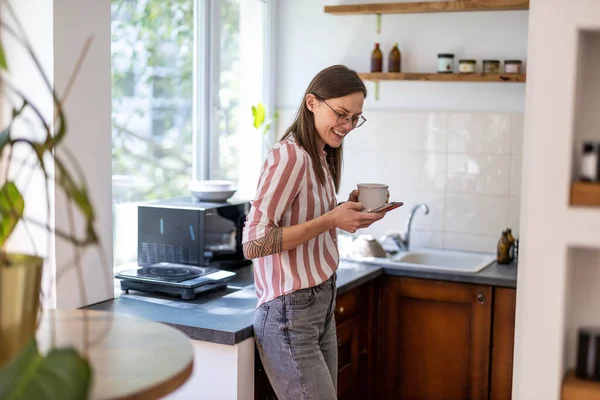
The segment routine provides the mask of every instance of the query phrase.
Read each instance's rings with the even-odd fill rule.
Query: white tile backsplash
[[[463,250],[479,252],[489,252],[494,249],[497,243],[498,237],[491,235],[477,235],[461,233],[445,232],[444,239],[444,248],[454,250]]]
[[[510,194],[512,196],[520,196],[521,190],[522,161],[522,155],[512,155],[511,166]]]
[[[384,182],[390,185],[391,201],[402,201],[406,204],[365,230],[359,230],[357,234],[371,234],[378,238],[387,233],[403,231],[406,218],[412,208],[419,203],[427,204],[431,212],[425,216],[421,209],[415,214],[412,227],[412,246],[476,251],[494,252],[502,230],[511,227],[518,238],[523,134],[523,115],[507,113],[472,113],[377,111],[365,112],[368,120],[366,124],[354,131],[344,141],[344,167],[338,200],[346,200],[349,192],[362,182]],[[290,121],[280,121],[278,131],[283,133]],[[291,117],[293,112],[284,115]]]
[[[513,130],[512,149],[512,153],[522,155],[523,141],[524,119],[524,114],[513,114]]]
[[[447,193],[463,193],[484,194],[507,195],[509,194],[511,179],[511,155],[455,154],[448,154]]]
[[[511,144],[512,138],[513,123],[511,114],[489,113],[451,113],[447,115],[448,121],[448,152],[459,153],[488,154],[510,154],[512,150]]]
[[[509,201],[510,201],[509,208],[509,222],[508,226],[513,228],[513,236],[518,236],[518,234],[520,227],[519,223],[520,219],[520,203],[521,197],[511,197]]]
[[[426,247],[443,248],[444,244],[444,232],[439,231],[422,230],[416,229],[411,231],[411,246],[420,247]]]
[[[470,194],[447,194],[446,199],[445,222],[445,228],[446,232],[466,233],[490,235],[498,235],[508,226],[509,206],[509,197],[505,196],[478,195]]]

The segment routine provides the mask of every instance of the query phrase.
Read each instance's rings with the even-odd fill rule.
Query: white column
[[[569,192],[572,174],[574,136],[579,124],[578,110],[583,104],[578,99],[577,77],[580,69],[578,52],[580,31],[585,29],[600,30],[600,2],[587,0],[530,0],[529,39],[523,160],[520,251],[518,275],[513,384],[513,400],[541,399],[556,400],[560,398],[561,384],[568,365],[568,355],[574,351],[567,339],[569,321],[583,321],[587,319],[585,311],[576,308],[582,303],[593,309],[598,304],[588,304],[583,301],[591,291],[585,284],[580,271],[574,275],[574,269],[593,266],[586,253],[574,254],[573,247],[598,243],[600,214],[597,209],[577,210],[569,205]],[[549,66],[559,57],[561,79],[557,79],[554,71]],[[588,278],[593,279],[598,274],[590,273]],[[585,86],[589,82],[578,82]]]
[[[93,41],[78,76],[64,105],[68,126],[68,135],[64,144],[74,153],[83,171],[89,187],[89,194],[96,212],[96,226],[102,247],[87,252],[83,265],[83,276],[86,299],[81,298],[75,269],[70,261],[73,256],[72,245],[56,240],[56,262],[57,274],[61,274],[62,268],[71,268],[56,285],[58,308],[68,308],[98,302],[113,297],[112,262],[112,191],[111,178],[112,174],[111,107],[111,0],[54,0],[54,74],[55,86],[59,93],[63,93],[87,38],[92,37]],[[55,213],[57,226],[68,230],[65,200],[57,189]],[[83,224],[79,223],[78,228],[82,233]]]
[[[182,387],[168,395],[163,399],[170,400],[205,399],[224,400],[254,400],[254,355],[255,343],[253,337],[233,346],[192,340],[194,351],[194,368],[191,376]]]
[[[31,237],[20,224],[6,247],[11,251],[37,253],[48,258],[45,268],[44,284],[51,295],[46,300],[45,307],[71,308],[113,298],[112,269],[111,148],[111,62],[110,49],[111,31],[110,0],[9,0],[17,15],[47,76],[58,94],[62,96],[86,40],[92,36],[93,41],[78,76],[64,105],[68,127],[67,137],[60,147],[66,146],[75,155],[87,182],[90,197],[95,208],[97,220],[96,226],[101,241],[104,258],[99,257],[98,251],[89,251],[83,261],[83,276],[86,301],[81,297],[72,260],[74,254],[72,246],[50,235],[43,229],[30,227]],[[25,216],[54,225],[59,229],[68,231],[66,201],[59,188],[55,199],[54,184],[50,182],[50,198],[53,203],[49,216],[45,209],[47,204],[43,174],[37,170],[29,180],[29,168],[15,177],[22,158],[29,155],[23,150],[15,152],[9,178],[14,179],[25,197]],[[12,37],[4,32],[2,38],[13,83],[42,111],[46,120],[51,123],[54,109],[51,96],[30,57]],[[14,126],[14,134],[30,138],[43,139],[43,130],[33,129],[27,123]],[[3,93],[0,103],[2,127],[8,122],[12,106]],[[70,268],[56,284],[52,278],[57,271],[59,275],[64,268]],[[3,20],[11,20],[6,8],[1,11]],[[83,221],[77,221],[77,232],[82,233]],[[57,154],[64,158],[64,152],[59,149]],[[4,168],[0,177],[5,180]]]

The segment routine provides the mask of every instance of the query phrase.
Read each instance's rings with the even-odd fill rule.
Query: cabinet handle
[[[337,342],[339,348],[340,348],[342,347],[342,343],[341,339],[338,339]]]
[[[343,314],[344,312],[344,308],[342,307],[341,306],[338,310],[339,314]]]
[[[482,293],[478,293],[477,298],[477,299],[480,304],[484,304],[485,302],[485,297]]]

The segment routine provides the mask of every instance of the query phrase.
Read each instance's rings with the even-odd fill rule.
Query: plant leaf
[[[0,190],[0,214],[1,218],[0,227],[0,246],[3,246],[6,240],[10,235],[23,215],[25,203],[23,198],[15,184],[11,181],[7,181]]]
[[[271,124],[273,120],[270,120],[265,126],[264,128],[263,135],[266,135],[269,130],[271,126]]]
[[[91,380],[91,369],[89,363],[72,348],[52,349],[45,358],[39,354],[34,337],[18,356],[0,370],[0,398],[10,400],[25,400],[29,399],[44,400],[82,400],[87,398]]]
[[[1,155],[4,148],[9,142],[10,140],[10,125],[3,129],[0,133],[0,155]]]
[[[263,123],[265,119],[266,113],[265,107],[262,103],[258,103],[257,106],[252,106],[252,114],[254,118],[254,122],[253,123],[255,128],[258,129]]]
[[[55,166],[59,172],[57,174],[59,186],[64,190],[68,197],[72,198],[83,214],[88,222],[94,221],[95,217],[94,210],[92,206],[85,186],[78,187],[73,179],[59,158],[55,156]]]
[[[1,40],[0,43],[0,68],[7,70],[8,68],[5,54]]]
[[[270,128],[272,123],[276,121],[278,117],[278,110],[276,110],[273,116],[266,124],[264,128],[263,135],[266,135]]]

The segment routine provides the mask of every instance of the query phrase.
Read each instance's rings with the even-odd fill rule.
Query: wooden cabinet
[[[379,327],[383,336],[378,352],[382,381],[380,398],[395,398],[419,400],[435,399],[439,400],[474,399],[487,399],[488,385],[490,333],[492,314],[492,287],[418,279],[389,277],[382,292],[382,316]]]
[[[511,399],[516,289],[402,277],[382,276],[377,280],[361,285],[338,296],[335,309],[338,343],[338,400],[360,399],[445,400],[507,400]],[[256,353],[255,398],[265,400],[276,399]]]
[[[348,400],[353,399],[360,400],[374,398],[375,347],[377,332],[371,328],[377,325],[376,309],[377,303],[376,282],[368,282],[337,297],[335,315],[337,327],[338,347],[338,399]]]
[[[511,400],[512,390],[513,357],[516,301],[516,290],[508,288],[494,288],[494,303],[493,320],[491,374],[490,385],[490,400]]]
[[[398,277],[387,277],[380,293],[381,309],[379,328],[381,335],[378,348],[379,388],[378,398],[395,398],[411,400],[443,399],[510,399],[512,380],[512,361],[514,326],[514,289],[494,288],[490,286]]]

